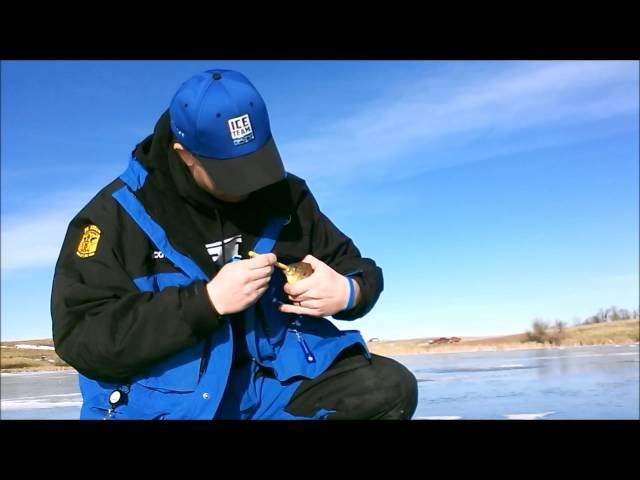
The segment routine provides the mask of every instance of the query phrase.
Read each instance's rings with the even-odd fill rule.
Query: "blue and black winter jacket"
[[[323,372],[342,350],[359,342],[367,354],[362,336],[356,330],[339,330],[328,320],[283,314],[276,306],[288,300],[282,289],[285,279],[281,271],[275,270],[268,290],[255,305],[236,315],[220,316],[215,310],[206,293],[206,285],[225,263],[247,257],[249,249],[263,254],[272,251],[284,263],[296,262],[309,253],[360,284],[361,298],[353,309],[334,314],[336,320],[353,320],[366,315],[376,303],[383,288],[382,272],[372,259],[363,258],[354,243],[322,213],[305,182],[291,173],[282,181],[252,194],[247,200],[234,204],[221,203],[200,189],[171,147],[167,112],[158,121],[154,133],[137,146],[124,173],[96,195],[70,223],[55,270],[51,306],[55,349],[62,359],[78,370],[83,401],[81,418],[123,418],[162,419],[211,419],[215,414],[234,363],[252,360],[284,382],[294,379],[314,378]],[[127,399],[114,408],[109,397],[116,391]]]

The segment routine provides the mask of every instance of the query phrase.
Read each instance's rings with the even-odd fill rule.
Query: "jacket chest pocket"
[[[136,380],[137,383],[151,389],[169,392],[187,392],[194,391],[198,385],[201,364],[206,342],[202,341],[182,351],[157,364],[143,377]],[[159,273],[135,278],[134,282],[140,291],[151,292],[158,292],[168,287],[179,287],[189,285],[193,280],[183,272],[172,272],[168,273]]]

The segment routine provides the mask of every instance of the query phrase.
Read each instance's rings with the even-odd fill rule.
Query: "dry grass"
[[[52,346],[52,340],[48,339],[43,340],[34,340],[10,342],[2,342],[2,346],[0,358],[0,367],[3,372],[22,371],[58,370],[62,367],[69,367],[53,350],[25,349],[17,349],[15,345],[23,344]]]
[[[19,356],[9,358],[2,358],[2,370],[13,369],[17,369],[31,367],[38,367],[42,366],[42,361],[31,358]]]
[[[393,355],[447,352],[510,350],[540,348],[547,348],[551,345],[526,341],[525,333],[497,337],[463,338],[461,342],[453,344],[428,345],[429,338],[406,340],[372,342],[367,345],[371,352],[382,355]],[[640,322],[637,319],[565,328],[565,337],[560,344],[564,346],[615,344],[637,343],[640,339]],[[554,333],[554,329],[550,329],[550,333]]]
[[[566,342],[574,342],[585,345],[597,344],[601,343],[612,344],[627,343],[631,341],[636,342],[640,341],[640,322],[637,320],[624,320],[615,322],[586,325],[582,325],[567,329],[568,336]]]

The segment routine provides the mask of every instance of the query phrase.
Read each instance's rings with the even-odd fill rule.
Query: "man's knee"
[[[303,382],[286,408],[286,412],[299,416],[311,416],[321,408],[335,411],[327,417],[333,419],[410,419],[415,411],[417,404],[418,391],[416,378],[408,369],[395,360],[373,354],[370,362],[361,356],[357,355],[344,359],[319,377],[313,380]]]
[[[413,373],[400,363],[392,359],[376,355],[372,355],[372,365],[376,373],[375,377],[378,384],[378,388],[386,390],[390,395],[386,395],[388,404],[380,419],[410,419],[413,415],[417,406],[418,396],[418,390],[417,381]]]

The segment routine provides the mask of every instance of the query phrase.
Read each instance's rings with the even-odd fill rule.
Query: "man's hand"
[[[258,255],[250,259],[227,263],[207,285],[207,291],[211,302],[216,310],[220,315],[233,314],[244,310],[255,302],[263,295],[267,288],[277,259],[273,253]]]
[[[282,312],[320,317],[333,315],[345,309],[350,295],[350,287],[349,282],[353,282],[355,300],[352,306],[356,305],[359,295],[359,287],[358,283],[340,274],[324,263],[311,255],[307,255],[302,261],[311,264],[314,270],[312,275],[293,284],[285,284],[284,289],[294,305],[282,304],[279,308]]]

